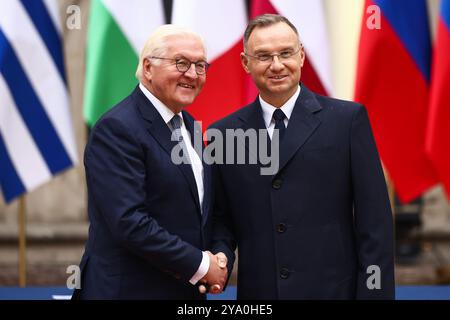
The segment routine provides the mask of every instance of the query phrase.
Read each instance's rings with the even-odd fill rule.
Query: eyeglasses
[[[152,56],[148,58],[155,59],[174,61],[177,69],[179,72],[183,73],[187,72],[190,68],[192,64],[194,64],[197,75],[204,75],[209,67],[209,65],[206,61],[200,60],[202,61],[193,62],[185,58],[173,58],[175,59],[160,57]]]
[[[270,53],[264,53],[256,55],[252,55],[245,53],[244,54],[249,57],[254,58],[260,61],[261,62],[268,62],[272,63],[273,60],[276,55],[280,61],[283,62],[288,60],[295,55],[301,50],[303,46],[301,44],[297,50],[288,49],[280,52]]]

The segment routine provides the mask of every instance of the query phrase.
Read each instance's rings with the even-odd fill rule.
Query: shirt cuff
[[[205,252],[202,252],[202,260],[200,265],[197,271],[194,275],[190,280],[189,282],[193,285],[194,285],[206,275],[209,269],[210,261],[209,255]]]

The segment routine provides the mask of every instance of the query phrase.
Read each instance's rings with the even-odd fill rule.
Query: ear
[[[250,71],[248,67],[249,62],[249,58],[246,56],[244,52],[243,53],[242,51],[240,55],[241,63],[243,67],[247,74],[248,73],[249,75]]]
[[[306,54],[305,53],[303,45],[302,46],[300,52],[300,59],[301,57],[300,67],[303,67],[305,59]]]
[[[151,81],[152,77],[152,66],[150,61],[148,58],[144,58],[143,62],[143,77],[149,81]]]

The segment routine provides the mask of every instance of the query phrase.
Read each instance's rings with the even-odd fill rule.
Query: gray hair
[[[179,35],[186,36],[193,36],[199,39],[203,46],[206,56],[206,48],[203,40],[201,36],[189,29],[171,24],[167,24],[159,27],[155,30],[146,42],[144,46],[141,51],[137,68],[135,75],[138,80],[141,81],[143,77],[143,65],[144,59],[150,56],[161,56],[167,53],[167,49],[166,38],[173,36]],[[159,60],[157,60],[153,63],[159,63]]]
[[[244,50],[247,51],[247,45],[249,38],[251,34],[255,28],[264,27],[270,26],[279,23],[285,23],[295,32],[298,37],[300,42],[299,34],[297,29],[286,17],[276,14],[264,14],[256,17],[250,21],[245,31],[243,40]]]

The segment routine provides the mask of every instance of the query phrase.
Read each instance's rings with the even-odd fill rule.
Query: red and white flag
[[[174,0],[172,16],[172,23],[178,25],[187,27],[201,35],[206,43],[208,60],[211,65],[207,73],[207,81],[201,93],[192,105],[186,108],[198,121],[202,121],[203,131],[213,122],[233,112],[245,103],[245,93],[244,80],[246,76],[240,61],[240,54],[243,50],[242,40],[247,23],[245,0]]]

